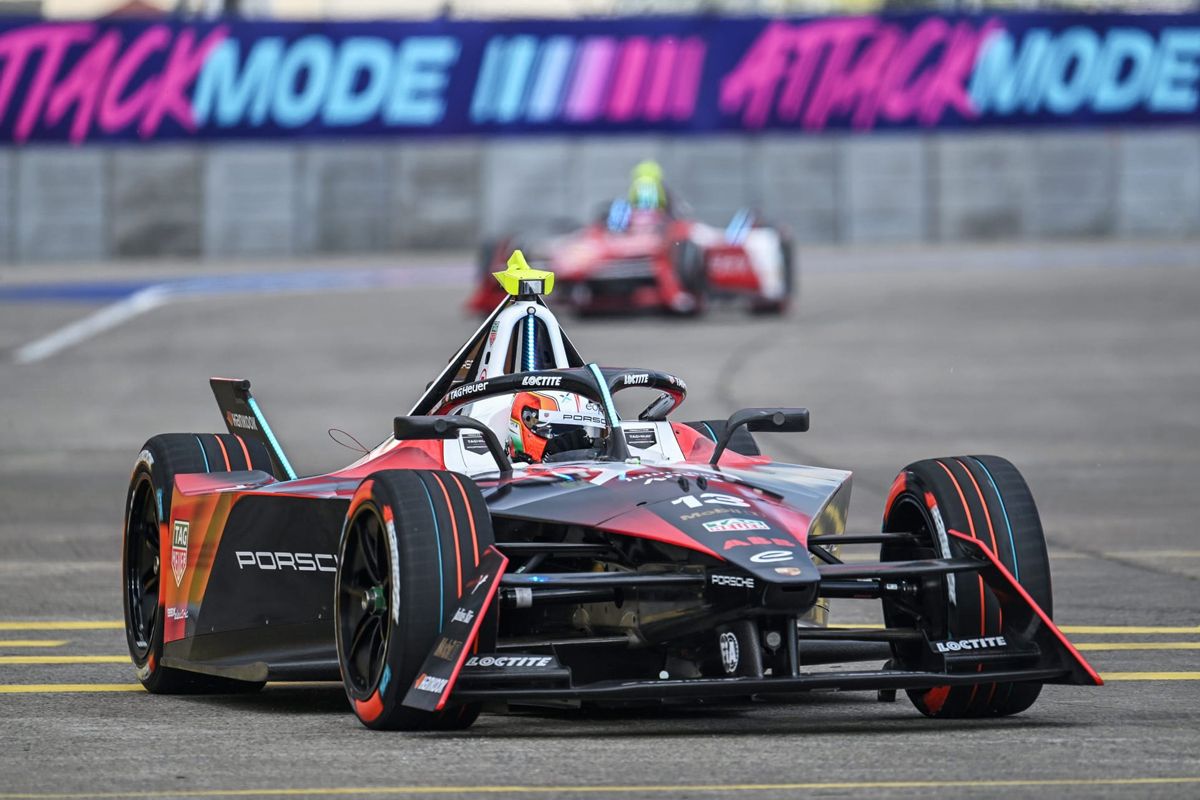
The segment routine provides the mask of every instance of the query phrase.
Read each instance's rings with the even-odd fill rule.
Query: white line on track
[[[170,294],[162,286],[153,286],[138,291],[126,298],[103,308],[52,333],[18,348],[13,355],[16,363],[25,364],[37,362],[118,326],[131,319],[166,304],[169,300]]]
[[[20,364],[36,363],[119,326],[145,313],[177,301],[219,296],[345,293],[392,289],[468,286],[475,271],[470,267],[439,266],[282,273],[267,273],[197,278],[149,286],[49,334],[15,349],[13,359]]]

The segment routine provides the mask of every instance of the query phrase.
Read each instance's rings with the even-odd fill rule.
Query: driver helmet
[[[599,405],[577,394],[568,392],[521,392],[514,397],[509,424],[510,441],[509,446],[512,455],[523,454],[535,463],[540,462],[547,453],[547,445],[553,438],[574,432],[582,433],[593,442],[601,436],[607,424]]]
[[[661,167],[656,161],[649,160],[641,162],[634,167],[631,174],[631,184],[629,194],[629,202],[633,209],[639,211],[654,211],[666,209],[667,205],[666,191]]]

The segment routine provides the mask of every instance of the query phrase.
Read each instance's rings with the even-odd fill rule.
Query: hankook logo
[[[230,427],[246,430],[257,431],[259,430],[255,417],[248,415],[236,413],[230,411],[226,413],[226,421]]]

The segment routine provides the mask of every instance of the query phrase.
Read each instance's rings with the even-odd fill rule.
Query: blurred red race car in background
[[[754,313],[781,314],[787,309],[794,296],[797,281],[791,237],[786,231],[763,224],[751,210],[740,210],[723,230],[662,208],[640,209],[623,199],[614,200],[605,216],[582,228],[543,237],[507,236],[482,247],[478,286],[469,301],[469,308],[479,314],[489,313],[504,296],[504,291],[489,274],[504,269],[506,260],[514,249],[523,249],[532,265],[554,271],[566,305],[578,313],[595,314],[640,311],[662,311],[682,315],[700,315],[713,301],[738,300]]]

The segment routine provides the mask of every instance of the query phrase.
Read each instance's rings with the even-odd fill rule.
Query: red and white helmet
[[[515,395],[509,421],[510,449],[513,454],[523,453],[537,463],[543,459],[548,441],[554,437],[573,431],[581,430],[593,440],[601,436],[607,424],[599,404],[571,392],[522,392]]]

